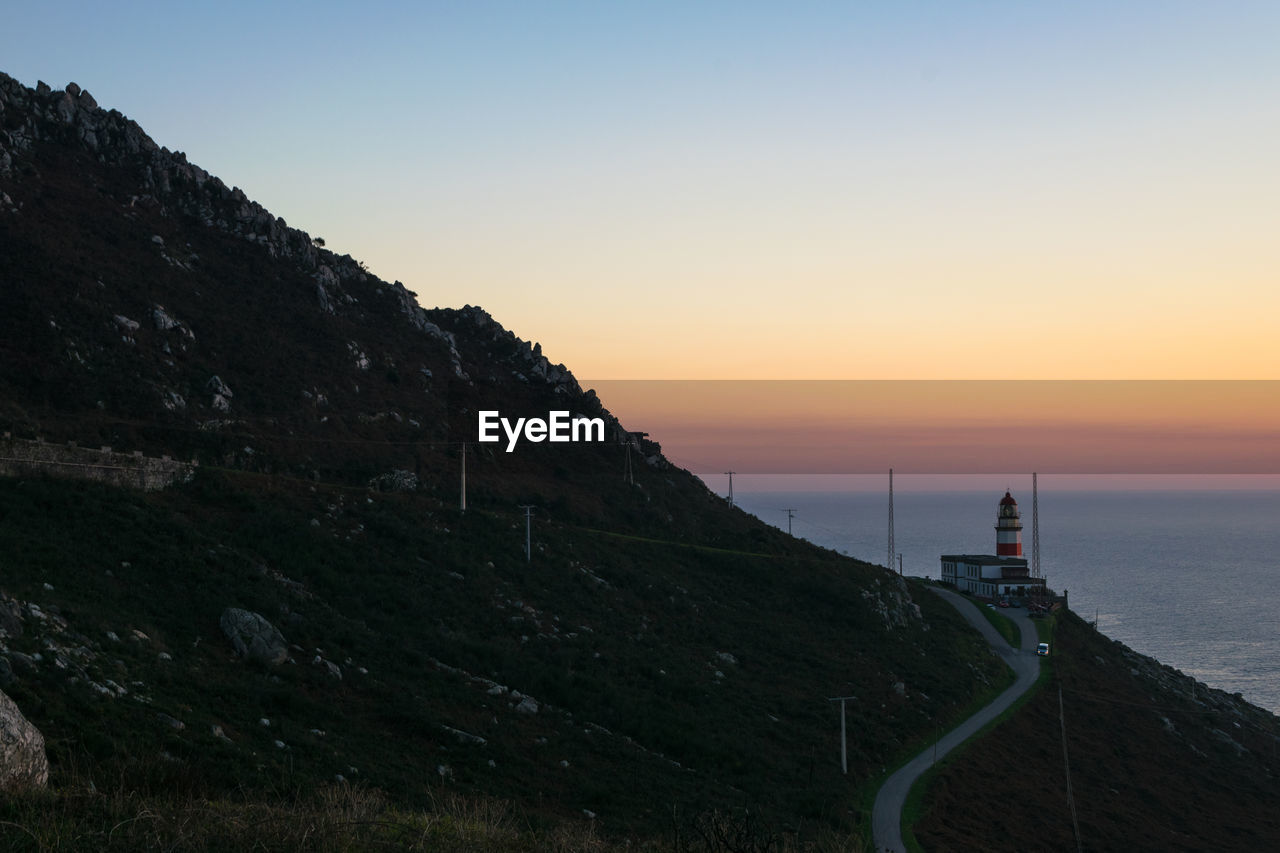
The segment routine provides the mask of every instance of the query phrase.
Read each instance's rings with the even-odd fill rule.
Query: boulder
[[[153,306],[153,321],[157,330],[166,331],[176,328],[180,325],[178,321],[171,316],[159,305]]]
[[[19,670],[27,674],[39,672],[38,664],[35,658],[20,652],[11,650],[7,652],[10,663]]]
[[[206,385],[207,390],[212,391],[212,406],[219,411],[226,412],[230,410],[230,400],[234,395],[229,387],[221,380],[220,376],[213,375]]]
[[[238,608],[228,607],[223,611],[220,621],[220,627],[232,644],[238,654],[245,658],[273,665],[283,664],[288,658],[288,643],[280,632],[264,617],[259,614]]]
[[[313,665],[325,667],[330,675],[340,680],[342,679],[342,673],[340,668],[332,662],[325,659],[321,655],[316,655],[312,661]]]
[[[175,730],[182,730],[186,728],[185,723],[164,713],[158,713],[157,718],[165,725]]]
[[[218,375],[213,375],[206,384],[206,388],[214,394],[223,397],[230,398],[234,396],[232,391]]]
[[[54,109],[60,120],[64,123],[69,124],[73,121],[76,111],[76,102],[70,92],[64,92],[56,101]]]
[[[6,637],[12,639],[21,637],[23,632],[22,618],[20,604],[6,596],[0,599],[0,637]]]
[[[43,788],[47,784],[49,768],[45,750],[44,738],[37,728],[24,717],[14,702],[0,691],[0,789],[35,787]]]

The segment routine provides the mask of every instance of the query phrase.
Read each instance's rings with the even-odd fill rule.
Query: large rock
[[[21,607],[17,602],[6,595],[0,594],[0,638],[16,639],[22,636],[23,630]]]
[[[219,411],[225,412],[230,410],[230,400],[234,395],[231,390],[219,376],[213,375],[206,385],[207,390],[212,391],[212,406]]]
[[[288,659],[288,643],[280,632],[264,617],[259,614],[238,608],[228,607],[223,611],[220,621],[221,628],[237,652],[243,657],[273,665],[281,664]]]
[[[45,751],[44,739],[40,731],[23,716],[14,702],[0,691],[0,789],[43,787],[47,784],[49,767]]]

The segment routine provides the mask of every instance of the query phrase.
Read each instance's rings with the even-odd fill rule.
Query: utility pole
[[[791,535],[792,533],[792,519],[794,515],[797,510],[790,508],[782,510],[788,514],[788,534]]]
[[[889,498],[888,521],[888,543],[886,568],[891,569],[896,551],[894,539],[894,508],[893,485],[893,469],[889,468]]]
[[[898,559],[899,575],[902,576],[903,574],[903,556],[900,552],[898,555]]]
[[[531,563],[531,511],[535,505],[520,505],[520,508],[525,509],[526,523],[526,561]]]
[[[723,472],[728,475],[729,479],[728,492],[728,502],[730,506],[734,506],[733,487],[733,476],[735,472],[731,471]]]
[[[462,512],[465,512],[467,507],[466,492],[466,444],[464,441],[461,445],[461,490],[460,507]]]
[[[830,698],[827,701],[836,702],[840,702],[841,744],[841,759],[842,773],[847,774],[847,749],[846,726],[846,718],[845,705],[846,701],[857,700],[854,696]]]

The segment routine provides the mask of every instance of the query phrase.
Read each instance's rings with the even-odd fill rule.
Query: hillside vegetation
[[[1063,610],[1056,618],[1048,680],[1019,713],[978,741],[942,769],[925,796],[924,816],[914,831],[924,850],[961,851],[973,849],[973,838],[983,838],[986,850],[1075,849],[1078,842],[1084,850],[1133,851],[1270,850],[1280,848],[1280,768],[1277,717],[1233,695],[1215,690],[1103,636],[1072,612]]]
[[[38,474],[0,479],[0,591],[4,595],[3,688],[47,738],[52,790],[7,800],[0,819],[30,849],[156,846],[198,849],[204,838],[243,839],[236,827],[311,821],[336,850],[433,837],[422,826],[461,826],[459,814],[501,814],[518,828],[513,848],[632,839],[678,848],[736,836],[763,845],[852,837],[870,780],[963,711],[1001,678],[999,663],[952,611],[885,570],[798,542],[733,508],[662,456],[659,444],[632,436],[572,374],[476,308],[422,310],[402,284],[383,282],[167,149],[77,87],[31,89],[0,75],[0,426],[15,437],[168,455],[200,463],[190,481],[148,493]],[[475,442],[477,410],[522,416],[565,410],[606,420],[607,442],[578,445],[523,444],[513,453]],[[269,663],[238,655],[225,630],[229,612],[269,621],[284,641]],[[849,695],[849,776],[839,773],[837,696]],[[289,847],[298,836],[262,830],[263,844]],[[525,559],[525,505],[532,506],[531,560]],[[462,454],[467,454],[467,510],[460,510]],[[350,835],[356,824],[393,835]]]
[[[475,307],[423,309],[414,293],[283,221],[74,86],[29,88],[0,73],[0,428],[14,443],[43,438],[37,464],[0,478],[0,688],[44,735],[50,764],[48,789],[7,792],[0,806],[0,841],[14,850],[263,849],[734,850],[859,849],[876,780],[970,711],[1007,679],[1001,663],[948,605],[889,572],[794,539],[729,505],[609,411],[570,371]],[[1071,849],[1079,838],[1086,849],[1280,849],[1275,717],[1126,650],[1064,613],[1053,645],[1053,679],[1023,709],[941,770],[915,834],[927,849]],[[503,446],[476,442],[479,410],[517,417],[566,411],[605,422],[604,443]],[[78,465],[93,447],[177,459],[169,487],[147,492],[92,481],[56,460],[69,441]],[[848,696],[848,776],[840,773],[838,696]],[[1064,730],[1076,816],[1068,806]]]

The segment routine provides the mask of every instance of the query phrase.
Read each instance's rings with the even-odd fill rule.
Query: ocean
[[[1280,708],[1280,490],[1052,490],[1041,477],[1039,500],[1041,566],[1049,586],[1069,593],[1070,607],[1085,619],[1097,621],[1101,632],[1215,687],[1236,694],[1276,713]],[[905,574],[939,578],[941,553],[994,554],[996,507],[1005,489],[895,492],[895,543]],[[735,491],[735,504],[786,531],[788,507],[794,510],[793,535],[880,565],[887,557],[887,484],[885,491]],[[1031,490],[1029,482],[1013,484],[1022,516],[1024,555],[1031,558]],[[711,486],[723,494],[722,483]]]

